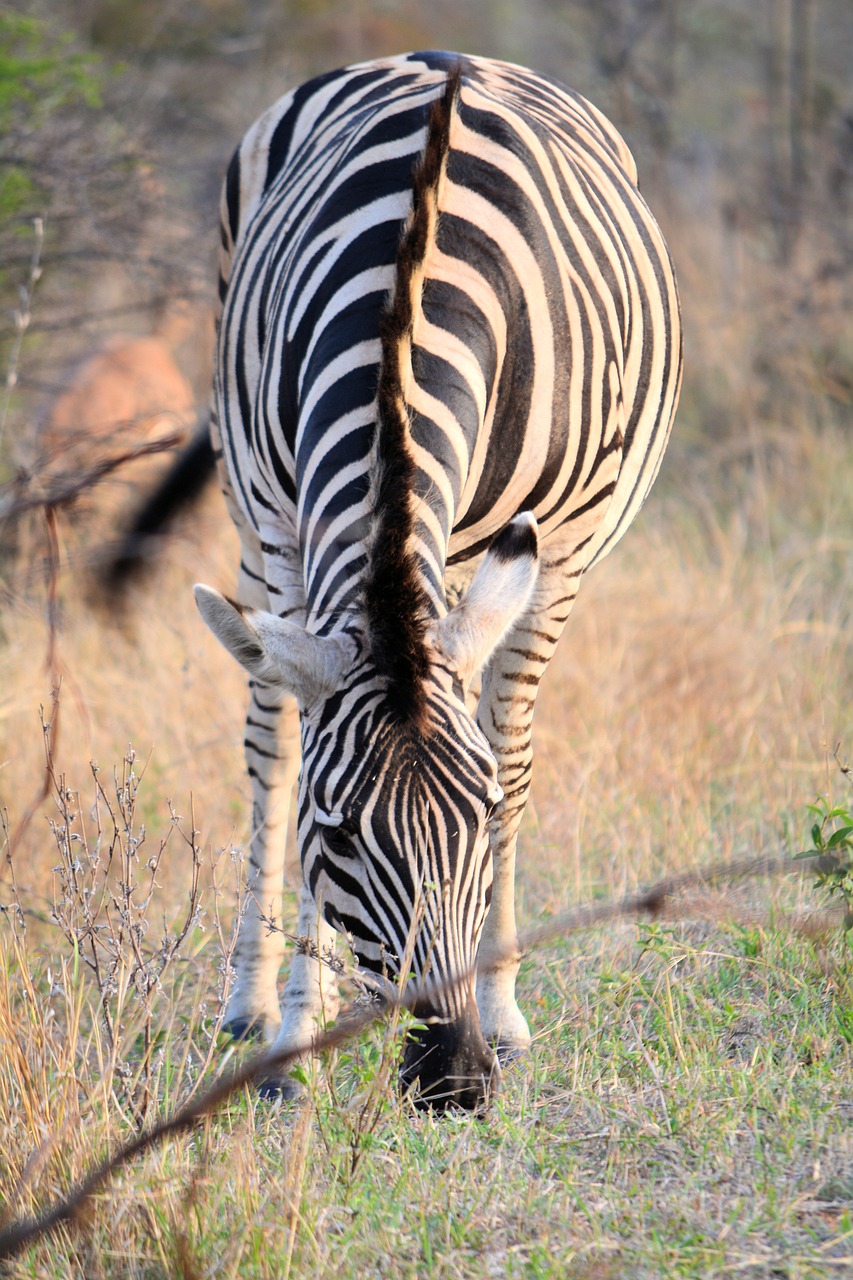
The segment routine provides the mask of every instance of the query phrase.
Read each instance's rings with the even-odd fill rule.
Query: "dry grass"
[[[174,1141],[121,1173],[75,1225],[11,1263],[10,1275],[355,1276],[830,1276],[853,1269],[853,1161],[850,956],[837,929],[798,927],[819,904],[805,883],[756,884],[733,901],[707,897],[699,924],[675,919],[643,928],[625,924],[551,946],[524,962],[522,998],[536,1033],[531,1062],[511,1075],[487,1122],[410,1115],[390,1087],[396,1048],[379,1030],[320,1070],[307,1107],[288,1116],[243,1095],[193,1137]],[[853,743],[853,695],[849,585],[853,556],[849,441],[827,429],[702,448],[676,441],[658,490],[636,528],[586,585],[541,700],[535,794],[524,829],[520,889],[523,920],[718,858],[791,849],[803,837],[805,801],[844,784],[831,761],[835,742]],[[165,1115],[223,1063],[213,1046],[226,927],[191,931],[149,1005],[129,988],[120,997],[121,1053],[111,1051],[97,986],[83,956],[50,920],[58,842],[40,813],[21,837],[13,862],[28,929],[13,913],[0,920],[0,1156],[3,1211],[11,1217],[49,1202],[141,1120],[134,1105],[149,1043],[148,1116]],[[189,823],[190,795],[204,861],[245,837],[247,809],[240,756],[242,680],[196,622],[187,587],[194,577],[229,585],[234,543],[213,500],[200,538],[176,545],[156,586],[135,598],[132,639],[111,630],[84,600],[78,572],[61,577],[63,692],[56,766],[79,796],[80,823],[91,824],[90,756],[108,781],[131,740],[145,769],[136,804],[136,824],[147,827],[143,861],[171,828],[168,799]],[[41,783],[42,747],[37,708],[50,700],[42,594],[33,580],[3,617],[0,792],[14,826]],[[192,859],[184,840],[169,839],[148,916],[150,946],[184,917]],[[39,807],[56,821],[54,798]]]
[[[76,787],[83,785],[91,759],[111,770],[131,744],[146,765],[148,817],[163,820],[167,797],[183,813],[193,796],[203,841],[224,844],[243,830],[242,717],[246,694],[241,674],[200,630],[190,587],[196,578],[234,585],[237,543],[218,494],[213,493],[200,512],[192,540],[177,538],[168,548],[163,567],[149,585],[136,591],[124,616],[101,608],[93,599],[91,569],[96,552],[86,545],[86,530],[64,529],[56,668],[62,683],[56,764]],[[37,527],[31,535],[33,550],[23,562],[28,567],[13,583],[13,605],[4,613],[3,628],[9,642],[0,654],[0,788],[15,822],[41,785],[44,753],[39,728],[39,706],[51,707],[52,676],[42,565],[43,548]],[[26,887],[44,896],[53,854],[44,819],[34,821],[22,838],[17,856]]]
[[[585,584],[562,648],[549,674],[538,715],[538,762],[534,809],[537,836],[552,853],[551,871],[573,901],[602,881],[607,889],[651,878],[663,867],[693,865],[750,852],[765,852],[779,840],[783,822],[813,795],[833,785],[831,758],[835,743],[850,744],[853,716],[849,579],[853,541],[846,482],[851,460],[849,440],[831,434],[788,441],[776,475],[767,474],[775,447],[739,473],[710,500],[707,473],[715,467],[713,455],[702,458],[705,477],[696,475],[697,455],[675,442],[659,492],[620,548]]]

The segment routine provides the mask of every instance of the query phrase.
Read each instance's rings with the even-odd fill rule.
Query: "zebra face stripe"
[[[427,695],[431,729],[426,735],[393,719],[385,704],[383,682],[366,667],[310,717],[303,717],[303,758],[298,833],[305,880],[329,922],[348,933],[361,963],[372,970],[398,972],[404,964],[417,980],[454,975],[472,968],[487,907],[492,875],[487,819],[500,797],[495,761],[487,742],[441,668],[435,670]]]

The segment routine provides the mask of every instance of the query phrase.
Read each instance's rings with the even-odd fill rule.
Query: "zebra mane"
[[[411,370],[413,326],[420,306],[425,258],[436,234],[439,188],[449,149],[450,126],[461,78],[459,64],[448,75],[443,94],[431,104],[425,148],[412,172],[413,208],[403,230],[397,252],[395,287],[380,320],[381,360],[378,381],[378,414],[372,495],[373,528],[365,582],[364,602],[370,653],[380,671],[389,677],[389,696],[398,719],[421,729],[426,729],[426,678],[430,664],[425,637],[429,601],[421,580],[413,547],[415,462],[410,449],[410,418],[404,392]]]

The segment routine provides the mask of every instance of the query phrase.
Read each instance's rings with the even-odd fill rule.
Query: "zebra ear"
[[[512,520],[493,542],[467,591],[457,605],[435,625],[432,638],[454,664],[462,684],[466,686],[477,672],[486,664],[496,647],[526,609],[536,581],[538,570],[538,527],[532,513],[523,513]]]
[[[194,587],[196,602],[206,624],[223,645],[252,676],[268,685],[286,690],[304,704],[328,694],[339,685],[346,659],[339,641],[312,635],[303,628],[266,612],[245,608],[202,583]]]

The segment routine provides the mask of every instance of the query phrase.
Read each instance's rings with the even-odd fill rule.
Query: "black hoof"
[[[224,1023],[222,1030],[236,1041],[258,1041],[262,1039],[264,1034],[264,1025],[262,1021],[245,1018],[234,1018]]]
[[[283,1080],[270,1080],[262,1081],[258,1087],[259,1096],[262,1100],[289,1102],[295,1101],[303,1095],[303,1086],[289,1077]]]

